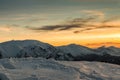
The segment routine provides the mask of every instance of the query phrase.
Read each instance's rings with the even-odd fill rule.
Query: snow
[[[10,41],[2,43],[0,43],[0,80],[120,80],[120,65],[119,67],[120,61],[120,48],[117,48],[113,46],[109,47],[102,47],[95,49],[91,49],[80,45],[72,44],[64,46],[55,47],[49,44],[34,40],[27,40],[19,41],[21,40],[17,40],[15,41]],[[78,58],[78,60],[82,58],[85,60],[91,60],[91,62],[86,61],[73,61],[71,60],[75,60],[75,58]],[[92,62],[93,59],[94,61],[97,56],[97,59],[102,59],[102,60],[102,62],[96,62]],[[62,61],[57,61],[59,60],[64,60]],[[109,62],[109,63],[105,63],[105,62]],[[110,63],[114,63],[112,64],[108,64]],[[101,60],[99,60],[97,61],[101,61]],[[106,54],[108,55],[103,55]]]
[[[102,47],[97,48],[99,49],[95,49],[96,51],[101,53],[106,54],[104,53],[109,54],[115,56],[120,56],[120,48],[119,48],[112,46],[108,47],[102,46]]]
[[[100,53],[96,52],[92,49],[79,45],[73,44],[69,44],[71,45],[57,47],[57,49],[58,49],[62,50],[60,51],[64,53],[69,53],[73,56],[76,57],[81,55],[92,54],[98,54]]]
[[[56,61],[52,59],[47,60],[43,58],[11,58],[9,59],[1,59],[0,62],[0,80],[120,80],[120,66],[118,65],[111,64],[98,62],[91,62],[81,61],[76,62],[72,61]]]
[[[10,41],[2,43],[0,43],[0,58],[3,57],[1,58],[17,57],[38,57],[51,58],[55,58],[59,56],[59,59],[63,59],[64,61],[64,56],[71,58],[68,56],[68,54],[72,56],[73,57],[81,56],[85,55],[94,54],[99,55],[108,54],[114,56],[120,56],[120,48],[112,47],[114,46],[108,47],[102,47],[95,49],[93,49],[86,47],[80,45],[72,44],[69,45],[56,47],[49,44],[45,43],[35,40],[25,40],[21,41],[23,40],[19,41],[21,40],[18,40],[14,41]],[[71,60],[73,59],[69,59]]]
[[[47,49],[48,50],[50,53],[50,49],[49,51],[48,49],[51,48],[52,48],[53,51],[54,49],[53,50],[54,47],[50,45],[49,44],[34,40],[27,40],[19,41],[21,40],[18,40],[14,41],[10,41],[2,43],[0,43],[0,52],[2,55],[2,57],[8,57],[6,58],[11,57],[15,57],[19,54],[23,55],[19,52],[25,49],[28,50],[25,48],[29,48],[37,46],[43,49]],[[28,53],[32,51],[30,51],[28,52],[27,50]]]

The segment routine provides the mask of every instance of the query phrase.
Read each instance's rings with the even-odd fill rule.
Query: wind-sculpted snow
[[[0,62],[0,80],[120,80],[120,66],[106,63],[94,62],[87,62],[83,61],[79,62],[69,61],[56,61],[52,59],[46,60],[48,59],[40,58],[11,58],[9,59],[1,59]],[[15,68],[10,68],[12,67],[8,65],[11,65]]]

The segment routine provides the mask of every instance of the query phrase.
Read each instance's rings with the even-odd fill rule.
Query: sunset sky
[[[90,47],[96,47],[105,45],[106,46],[115,46],[120,47],[120,0],[0,0],[0,42],[3,42],[11,40],[20,40],[31,39],[38,40],[44,42],[49,43],[56,46],[71,44],[73,43],[83,45]]]

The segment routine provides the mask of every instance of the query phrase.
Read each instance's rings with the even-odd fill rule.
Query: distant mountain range
[[[8,58],[13,57],[11,58],[17,57],[15,58],[30,57],[42,57],[48,59],[52,58],[56,60],[60,60],[73,61],[95,61],[106,62],[116,64],[120,64],[120,48],[117,48],[113,46],[109,47],[105,47],[103,46],[96,49],[93,49],[79,45],[73,44],[68,45],[64,46],[60,46],[56,47],[49,44],[34,40],[24,40],[22,41],[18,40],[14,41],[15,40],[11,41],[0,43],[0,58]]]

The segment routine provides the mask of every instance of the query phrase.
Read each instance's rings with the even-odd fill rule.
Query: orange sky
[[[120,0],[4,0],[0,1],[0,42],[3,42],[11,40],[20,40],[31,39],[38,40],[44,42],[49,43],[56,46],[71,44],[73,43],[83,45],[90,47],[96,47],[104,45],[107,46],[115,46],[120,47],[120,7]]]
[[[120,28],[111,28],[97,29],[88,31],[80,32],[82,33],[78,33],[76,34],[72,32],[79,29],[77,29],[66,31],[50,31],[46,32],[46,31],[39,32],[32,30],[31,30],[24,28],[16,27],[12,28],[14,27],[10,27],[6,26],[8,27],[1,28],[0,34],[4,34],[5,35],[0,35],[0,41],[2,42],[10,40],[17,40],[32,39],[39,40],[44,42],[49,43],[56,46],[71,44],[73,43],[76,44],[84,45],[90,47],[98,47],[103,45],[110,46],[115,46],[120,47]],[[19,30],[19,34],[18,32]]]

